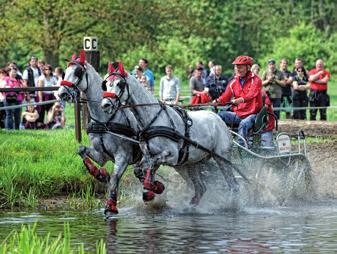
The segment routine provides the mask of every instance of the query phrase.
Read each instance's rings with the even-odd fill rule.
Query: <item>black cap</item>
[[[270,59],[269,61],[268,59],[268,64],[275,64],[275,60],[274,59]]]

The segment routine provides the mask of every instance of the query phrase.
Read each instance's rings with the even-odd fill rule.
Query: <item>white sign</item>
[[[291,151],[291,143],[290,138],[289,136],[285,134],[282,134],[277,137],[277,139],[278,149],[280,154],[285,153],[290,153]]]
[[[83,49],[86,51],[94,51],[98,50],[98,41],[97,37],[84,37],[83,40]]]

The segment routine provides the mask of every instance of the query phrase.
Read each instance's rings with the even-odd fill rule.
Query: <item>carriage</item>
[[[131,143],[139,145],[142,155],[135,170],[141,168],[143,175],[138,176],[143,187],[143,198],[145,202],[152,200],[156,194],[161,194],[164,190],[164,185],[155,179],[156,171],[160,165],[170,165],[189,183],[193,185],[195,193],[191,200],[191,205],[197,205],[206,191],[206,182],[202,170],[214,166],[224,177],[230,192],[239,192],[241,179],[246,184],[254,187],[267,189],[277,200],[284,199],[284,195],[279,195],[279,190],[275,190],[275,182],[269,188],[262,179],[271,175],[277,175],[280,180],[279,189],[284,190],[288,184],[293,192],[293,186],[298,186],[301,181],[305,187],[311,181],[310,166],[305,155],[305,142],[304,135],[299,139],[304,146],[295,152],[286,148],[292,143],[285,134],[278,135],[277,139],[279,143],[284,145],[275,150],[259,151],[248,144],[241,145],[236,141],[243,138],[227,127],[217,115],[210,111],[205,110],[198,112],[194,111],[186,112],[180,109],[175,109],[158,101],[146,90],[140,86],[135,78],[125,72],[121,63],[111,66],[108,77],[103,81],[90,65],[81,56],[80,61],[74,61],[70,63],[66,71],[65,79],[61,82],[62,86],[59,91],[60,97],[71,95],[75,98],[79,91],[84,92],[87,96],[91,118],[99,128],[98,132],[93,133],[91,139],[97,141],[93,148],[83,148],[84,152],[80,154],[89,171],[97,178],[100,172],[93,168],[88,160],[93,159],[98,163],[103,165],[108,158],[116,161],[114,172],[108,180],[109,192],[105,213],[118,213],[117,206],[118,185],[119,180],[132,158]],[[125,121],[123,125],[137,135],[128,136],[124,133],[115,133],[109,127],[120,123]],[[123,112],[120,119],[116,117],[118,112]],[[294,175],[289,167],[296,167]],[[123,145],[128,146],[123,149],[118,148]],[[273,167],[280,164],[279,169]],[[237,139],[233,141],[233,134]],[[214,159],[212,165],[210,158]],[[95,160],[95,154],[99,155]],[[296,187],[294,192],[298,192]]]

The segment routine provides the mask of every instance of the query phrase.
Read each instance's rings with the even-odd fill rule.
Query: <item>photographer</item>
[[[267,71],[263,74],[262,79],[262,84],[265,89],[265,90],[269,96],[274,108],[280,108],[281,104],[282,91],[282,87],[286,86],[286,82],[285,82],[283,74],[278,70],[276,69],[275,64],[275,60],[272,59],[268,61],[268,67]],[[275,114],[279,120],[280,114],[280,110],[274,110]]]

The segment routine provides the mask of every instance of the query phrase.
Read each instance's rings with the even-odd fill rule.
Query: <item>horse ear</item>
[[[84,65],[86,59],[86,55],[84,50],[81,50],[80,53],[80,58],[79,62],[83,65]]]
[[[115,68],[114,68],[112,63],[110,62],[109,61],[108,68],[108,73],[110,74],[114,72],[115,72]]]
[[[118,65],[118,67],[120,74],[126,77],[127,77],[127,73],[124,69],[123,63],[121,62],[119,62]]]
[[[73,55],[72,53],[71,60],[74,61],[77,59],[77,55],[74,53]]]

